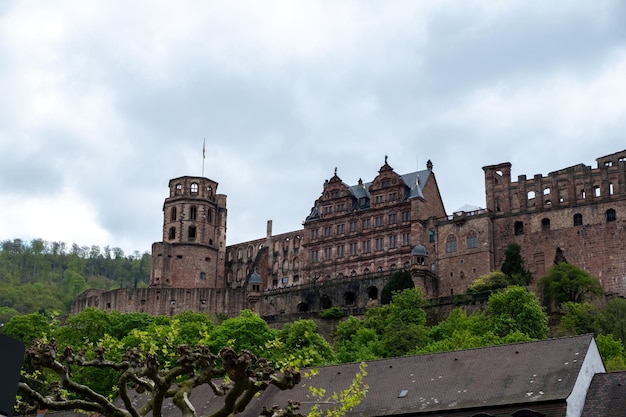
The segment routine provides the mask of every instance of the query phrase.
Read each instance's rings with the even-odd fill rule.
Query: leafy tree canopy
[[[501,337],[514,332],[518,331],[534,339],[541,339],[547,337],[549,332],[548,323],[548,318],[536,296],[524,288],[517,286],[512,286],[490,296],[488,302],[488,311],[492,328],[495,334]]]
[[[547,271],[546,275],[539,280],[539,286],[543,293],[545,298],[558,304],[564,303],[569,301],[579,303],[586,301],[604,293],[603,289],[599,281],[587,272],[573,264],[565,263],[560,263],[553,266]]]
[[[510,283],[510,278],[504,272],[500,271],[495,271],[488,274],[482,276],[473,281],[468,287],[466,291],[469,294],[478,294],[490,291],[494,291],[500,289],[506,288]]]
[[[524,267],[524,261],[521,252],[521,246],[516,243],[509,243],[505,249],[505,259],[501,268],[501,271],[509,277],[509,283],[513,285],[528,286],[532,278],[532,274]]]

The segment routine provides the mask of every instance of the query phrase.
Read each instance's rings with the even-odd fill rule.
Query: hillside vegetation
[[[0,322],[7,322],[12,315],[56,311],[62,314],[68,313],[73,300],[77,295],[90,288],[112,289],[124,287],[137,287],[148,286],[150,271],[150,254],[135,252],[131,255],[126,255],[122,249],[96,246],[80,246],[74,243],[70,246],[63,242],[48,242],[38,238],[26,243],[20,239],[1,241],[0,246]]]

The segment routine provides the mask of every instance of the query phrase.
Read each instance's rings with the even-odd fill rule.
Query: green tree
[[[509,243],[505,249],[505,259],[501,268],[501,271],[509,277],[509,283],[513,285],[528,286],[532,278],[532,274],[524,268],[524,260],[521,254],[521,246],[516,243]]]
[[[508,275],[501,271],[493,271],[474,280],[468,287],[466,291],[469,294],[478,294],[497,290],[505,288],[510,284],[510,279]]]
[[[218,352],[221,347],[227,346],[232,347],[237,351],[245,349],[259,353],[267,343],[276,338],[277,334],[275,330],[270,329],[265,321],[257,314],[249,310],[242,310],[239,317],[227,319],[214,329],[210,335],[207,344],[214,352]]]
[[[602,316],[599,308],[589,303],[575,303],[570,301],[563,304],[563,316],[561,317],[560,328],[562,333],[570,335],[575,335],[589,333],[593,333],[597,335],[602,331]]]
[[[589,300],[604,293],[602,286],[597,279],[593,277],[587,272],[573,264],[565,263],[560,263],[553,266],[547,271],[546,275],[539,280],[539,286],[545,297],[548,301],[559,304],[564,303],[569,301],[579,303]]]
[[[39,313],[32,313],[27,315],[19,315],[12,317],[10,321],[4,326],[4,333],[7,335],[20,340],[28,346],[36,339],[49,338],[51,334],[52,330],[49,318]]]
[[[608,334],[606,335],[600,335],[596,336],[596,344],[605,364],[606,370],[611,371],[622,370],[626,369],[626,362],[624,356],[624,347],[622,343],[614,338],[612,334]]]
[[[415,286],[411,276],[410,272],[406,270],[401,270],[394,273],[391,278],[389,282],[384,286],[381,292],[381,304],[385,305],[391,303],[394,292],[401,291],[407,289],[414,288]]]
[[[282,330],[278,331],[278,338],[282,343],[273,345],[274,348],[267,352],[268,358],[278,363],[286,359],[291,360],[297,360],[298,367],[323,365],[332,363],[336,360],[334,351],[330,345],[319,333],[316,323],[311,320],[306,320],[302,319],[291,323],[286,324]]]
[[[493,331],[498,336],[503,337],[508,334],[518,331],[534,339],[541,339],[546,337],[549,331],[548,324],[548,318],[541,305],[537,297],[523,287],[516,286],[512,286],[497,293],[493,293],[489,298],[488,303],[488,312]]]
[[[626,345],[626,299],[615,298],[608,301],[606,305],[602,310],[601,315],[601,327],[604,334],[611,334]]]

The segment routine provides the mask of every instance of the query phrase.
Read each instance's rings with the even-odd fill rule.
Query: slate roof
[[[460,351],[412,356],[367,362],[366,382],[371,387],[366,397],[349,415],[364,417],[436,412],[520,404],[557,401],[565,401],[572,391],[592,339],[592,334],[574,337],[562,338]],[[264,405],[285,404],[289,399],[302,401],[302,410],[306,415],[313,402],[306,387],[287,391],[280,391],[272,387],[253,400],[242,416],[251,417]],[[314,379],[304,382],[316,387],[325,387],[328,393],[337,392],[348,387],[358,369],[358,364],[345,364],[319,368],[319,373]],[[407,390],[406,396],[400,398],[400,392]]]
[[[424,198],[422,190],[432,172],[430,169],[423,170],[409,173],[400,176],[405,184],[408,188],[407,193],[403,196],[403,200],[406,200],[414,198]],[[355,185],[347,186],[349,190],[357,201],[361,198],[365,197],[370,199],[369,187],[373,184],[369,182],[367,183],[360,183]],[[320,213],[319,203],[314,206],[311,210],[310,214],[306,217],[306,221],[319,219]]]
[[[599,374],[595,374],[593,378],[587,394],[585,405],[583,410],[582,417],[619,417],[626,415],[626,370],[619,372],[612,372]]]

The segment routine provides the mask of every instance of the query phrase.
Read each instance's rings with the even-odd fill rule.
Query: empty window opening
[[[573,222],[574,226],[582,226],[583,222],[583,218],[582,214],[578,213],[575,213],[573,217]]]
[[[354,292],[346,292],[344,295],[344,301],[346,305],[351,306],[349,305],[354,305],[356,302],[356,296]]]
[[[172,226],[169,230],[168,237],[169,240],[171,240],[175,239],[176,235],[176,229],[173,227]]]
[[[175,221],[177,217],[177,211],[176,207],[172,207],[170,213],[170,219],[171,221]]]
[[[195,240],[196,236],[196,227],[194,226],[190,226],[188,229],[188,236],[189,240]]]
[[[373,286],[369,286],[367,290],[368,299],[371,300],[377,300],[378,298],[378,291],[377,287]]]
[[[596,198],[601,196],[601,190],[599,186],[594,186],[594,197],[596,197]]]
[[[320,300],[320,305],[322,310],[324,310],[332,307],[332,303],[331,299],[327,296],[323,296]]]
[[[192,220],[196,220],[197,218],[197,207],[195,206],[191,206],[190,209],[190,219]]]
[[[297,307],[298,312],[307,312],[309,311],[309,307],[307,303],[305,302],[300,302]]]
[[[514,234],[516,235],[520,235],[524,234],[524,227],[523,222],[520,221],[516,221],[514,224]]]
[[[545,218],[541,220],[541,223],[542,231],[546,231],[550,230],[550,219],[546,218]]]
[[[614,193],[614,186],[612,182],[610,183],[609,184],[609,195],[613,195]]]
[[[584,199],[586,198],[586,194],[584,189],[583,188],[580,192],[580,196],[583,200]]]
[[[606,221],[609,222],[616,221],[617,217],[616,216],[616,211],[613,209],[608,209],[606,212]]]
[[[535,197],[535,191],[529,191],[527,194],[528,201],[529,200],[533,200]]]

